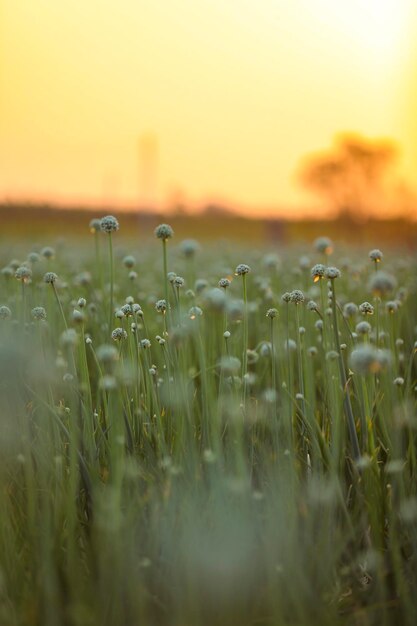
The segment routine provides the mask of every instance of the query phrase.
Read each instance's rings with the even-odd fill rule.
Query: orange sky
[[[208,200],[220,200],[247,211],[256,207],[262,213],[281,207],[308,208],[311,199],[297,186],[294,174],[303,154],[329,147],[336,132],[349,130],[371,137],[390,137],[401,146],[401,173],[410,180],[417,179],[417,86],[411,81],[417,70],[413,40],[417,30],[416,0],[141,0],[0,0],[0,198],[58,199],[65,204],[78,199],[93,203],[107,201],[117,206],[134,205],[148,197],[163,207],[175,197],[195,205]]]

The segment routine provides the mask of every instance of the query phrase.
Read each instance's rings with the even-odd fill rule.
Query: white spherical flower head
[[[85,320],[85,316],[83,312],[79,310],[75,309],[74,309],[72,313],[72,321],[77,324],[82,324]]]
[[[45,308],[43,307],[37,306],[39,307],[35,307],[31,310],[31,314],[32,318],[36,321],[45,321],[47,318],[47,314]]]
[[[200,250],[200,246],[198,242],[196,240],[192,239],[186,239],[181,242],[180,247],[180,248],[182,252],[186,258],[191,258]]]
[[[390,362],[390,353],[384,350],[378,350],[369,344],[365,344],[352,351],[349,362],[352,370],[361,375],[375,374],[386,368]]]
[[[13,268],[9,266],[7,266],[2,268],[1,273],[5,278],[10,278],[13,276],[14,272]]]
[[[364,321],[362,321],[357,324],[355,328],[356,333],[362,335],[366,335],[370,333],[371,331],[371,326],[368,322]]]
[[[284,349],[287,351],[294,351],[297,349],[297,345],[295,341],[294,340],[290,338],[290,339],[284,341]]]
[[[11,318],[12,316],[12,314],[10,308],[4,305],[2,306],[0,306],[0,320],[7,320]]]
[[[291,300],[291,294],[290,292],[286,292],[281,296],[281,300],[285,303],[289,303]]]
[[[133,314],[132,306],[129,304],[127,303],[123,305],[120,310],[121,310],[124,316],[127,317],[132,316]]]
[[[251,270],[251,268],[246,264],[240,264],[236,267],[235,271],[235,275],[240,276],[240,275],[244,275],[250,272]]]
[[[358,312],[358,307],[355,303],[351,302],[349,302],[344,305],[343,312],[345,318],[350,318],[356,316]]]
[[[267,253],[263,258],[263,263],[265,267],[269,270],[273,270],[278,268],[280,261],[279,256],[274,253]]]
[[[290,301],[296,304],[304,303],[305,297],[301,290],[295,289],[297,290],[293,290],[290,294]]]
[[[397,281],[395,277],[383,271],[378,271],[371,276],[368,285],[368,289],[376,296],[383,296],[391,292],[395,289],[397,285]]]
[[[202,293],[208,286],[208,281],[205,279],[200,278],[195,281],[195,292],[198,294]]]
[[[125,340],[127,337],[127,332],[122,328],[118,327],[113,330],[111,334],[112,338],[114,341],[118,341]]]
[[[29,263],[34,264],[40,261],[40,256],[39,254],[35,252],[31,252],[30,254],[29,252],[27,259]]]
[[[100,230],[109,234],[118,230],[119,230],[119,223],[115,216],[109,215],[108,216],[104,216],[100,221]]]
[[[178,288],[180,288],[184,286],[185,284],[185,279],[179,276],[176,276],[173,282],[174,286]]]
[[[125,267],[129,269],[133,268],[136,262],[135,257],[131,255],[128,255],[123,258],[123,263]]]
[[[218,283],[218,286],[221,288],[226,289],[230,286],[231,282],[229,279],[225,277],[226,278],[221,278]]]
[[[115,377],[111,375],[105,375],[99,379],[99,385],[100,389],[102,389],[106,391],[112,391],[116,389],[117,387],[117,381]]]
[[[104,344],[99,346],[97,350],[97,357],[100,362],[105,363],[110,363],[114,362],[118,360],[118,351],[116,347],[112,345]]]
[[[171,226],[167,224],[161,224],[155,228],[154,233],[157,238],[165,241],[168,239],[172,238],[174,234],[174,232]]]
[[[339,269],[335,267],[327,267],[325,271],[325,277],[330,280],[333,280],[340,277],[341,275],[341,273]]]
[[[60,339],[61,343],[64,347],[75,346],[78,342],[78,335],[76,331],[74,329],[70,328],[70,329],[65,330],[61,335]]]
[[[55,256],[55,252],[54,248],[50,247],[51,246],[47,246],[43,248],[42,249],[40,253],[44,258],[48,259],[48,260],[53,258]]]
[[[304,255],[300,257],[299,262],[300,269],[307,270],[310,265],[310,259],[308,256]]]
[[[87,302],[85,298],[82,297],[78,299],[77,304],[80,308],[84,308],[86,306]]]
[[[241,361],[237,357],[231,356],[222,356],[219,361],[219,367],[225,375],[231,375],[239,371],[241,367]]]
[[[91,273],[87,271],[83,271],[76,276],[74,280],[74,284],[84,286],[90,285],[92,281],[92,277]]]
[[[398,302],[396,301],[388,301],[385,306],[388,313],[392,314],[396,312],[398,309]]]
[[[368,302],[364,302],[359,305],[359,310],[361,314],[366,315],[373,315],[374,311],[374,309],[373,305]]]
[[[158,300],[155,304],[155,308],[158,313],[166,313],[167,309],[167,303],[165,299],[160,299],[162,300]]]
[[[311,271],[311,275],[313,279],[314,282],[318,282],[320,279],[324,277],[326,268],[323,264],[317,264],[312,267]]]
[[[31,269],[25,266],[21,266],[16,269],[15,274],[15,278],[23,282],[24,283],[26,283],[30,281],[32,276],[32,272]]]
[[[318,311],[318,306],[316,302],[312,300],[309,300],[307,304],[307,309],[311,311]]]
[[[89,224],[89,228],[91,233],[94,234],[100,231],[101,229],[101,221],[99,218],[95,218],[91,220]]]
[[[194,306],[190,308],[188,314],[191,320],[193,320],[201,316],[202,316],[203,312],[201,308],[197,306]]]
[[[378,263],[382,261],[383,257],[383,253],[378,249],[374,249],[369,252],[369,256],[370,260],[376,263]]]
[[[269,319],[274,319],[278,314],[278,310],[275,308],[271,308],[267,310],[266,317],[271,318]]]
[[[327,237],[318,237],[314,242],[314,247],[316,251],[328,255],[332,254],[333,250],[333,242]]]
[[[52,272],[48,272],[44,274],[43,281],[48,284],[52,284],[56,282],[58,278],[58,276],[56,273]]]
[[[149,349],[151,347],[151,343],[149,339],[145,338],[140,341],[140,346],[144,349]]]
[[[334,361],[338,359],[339,358],[339,354],[338,352],[334,350],[331,350],[326,353],[326,359],[330,361]]]

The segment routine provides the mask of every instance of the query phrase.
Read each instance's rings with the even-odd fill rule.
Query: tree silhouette
[[[355,219],[361,219],[370,214],[377,214],[379,206],[383,205],[386,190],[397,154],[397,150],[394,144],[387,140],[370,140],[354,134],[340,135],[336,140],[333,148],[329,151],[308,155],[302,163],[299,174],[300,182],[308,189],[312,190],[324,200],[335,213]]]

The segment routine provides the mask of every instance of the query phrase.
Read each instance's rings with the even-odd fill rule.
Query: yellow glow
[[[289,207],[295,210],[309,202],[294,182],[294,172],[302,155],[328,146],[336,132],[351,130],[372,137],[391,137],[402,147],[404,175],[416,177],[417,167],[415,107],[416,93],[410,84],[416,52],[411,49],[416,16],[414,0],[111,0],[0,0],[0,199],[26,197],[71,201],[75,199],[135,206],[142,202],[164,206],[170,201],[198,203],[219,200],[248,210],[261,209],[265,212]]]

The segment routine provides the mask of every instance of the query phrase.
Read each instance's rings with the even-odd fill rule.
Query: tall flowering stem
[[[90,221],[89,227],[90,229],[90,233],[94,235],[95,249],[95,254],[96,266],[98,274],[101,291],[103,292],[103,279],[101,258],[100,249],[100,240],[99,240],[101,228],[101,219],[95,218]]]
[[[278,313],[277,309],[272,308],[267,311],[266,315],[270,321],[270,332],[271,354],[271,368],[272,388],[276,391],[277,382],[276,377],[276,352],[275,347],[274,324],[274,320]]]
[[[54,295],[56,301],[62,318],[63,320],[66,331],[68,328],[64,311],[60,300],[56,288],[55,284],[58,278],[57,274],[53,272],[47,272],[43,277],[44,282],[51,285]]]
[[[169,302],[168,295],[168,280],[167,276],[168,272],[167,265],[167,248],[166,239],[162,239],[163,255],[163,276],[164,292],[164,296],[167,303]]]
[[[248,338],[248,308],[246,275],[250,272],[250,267],[245,264],[240,264],[236,267],[235,274],[237,276],[242,276],[243,295],[244,307],[243,332],[243,341],[242,364],[242,403],[245,403],[247,392],[247,360]]]
[[[110,285],[110,294],[109,317],[109,331],[112,325],[113,316],[114,286],[114,270],[113,253],[112,236],[109,232],[108,242],[109,240],[109,251]]]
[[[163,255],[163,274],[164,296],[168,308],[169,310],[168,285],[168,279],[167,246],[167,240],[173,237],[174,233],[172,227],[167,224],[160,224],[154,231],[155,236],[162,241]]]
[[[369,252],[369,257],[371,261],[374,265],[374,270],[376,274],[378,271],[378,264],[382,262],[383,257],[383,253],[378,249],[374,249]],[[379,346],[379,311],[380,299],[378,294],[375,294],[375,301],[376,323],[376,343],[377,349]]]
[[[332,289],[332,309],[333,325],[335,348],[339,355],[338,359],[340,376],[344,397],[344,408],[348,426],[349,434],[352,446],[354,458],[356,462],[361,456],[359,444],[349,392],[347,384],[347,380],[344,362],[340,345],[338,325],[337,314],[337,309],[335,287],[335,279],[340,276],[340,271],[336,268],[330,267],[326,269],[326,277],[331,281]]]
[[[119,229],[119,224],[117,220],[114,216],[104,216],[100,221],[101,230],[109,235],[109,262],[110,284],[110,292],[109,315],[109,330],[111,329],[113,317],[113,307],[114,285],[114,269],[113,254],[112,237],[112,233]]]
[[[291,295],[289,292],[285,292],[280,299],[284,302],[286,306],[286,349],[287,371],[287,386],[288,408],[288,430],[292,441],[292,407],[292,382],[291,367],[290,348],[289,325],[289,303],[291,300]]]
[[[20,281],[21,285],[22,304],[21,305],[21,322],[24,326],[26,319],[26,296],[25,285],[31,281],[32,276],[32,272],[30,268],[24,265],[22,265],[16,269],[15,278]]]

